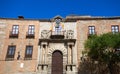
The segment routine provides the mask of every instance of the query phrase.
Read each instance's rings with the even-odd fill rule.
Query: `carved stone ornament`
[[[41,34],[41,38],[46,38],[47,40],[50,36],[50,31],[48,30],[42,30]]]
[[[74,36],[74,31],[72,30],[68,30],[67,33],[67,37],[68,39],[72,39]]]

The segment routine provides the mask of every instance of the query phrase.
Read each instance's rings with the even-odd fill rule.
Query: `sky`
[[[24,16],[26,18],[36,18],[34,19],[43,18],[52,18],[57,15],[59,15],[63,17],[64,18],[69,15],[80,15],[84,16],[82,15],[98,16],[107,16],[105,17],[112,16],[120,16],[120,0],[0,0],[0,17],[11,18],[17,18],[19,16]]]

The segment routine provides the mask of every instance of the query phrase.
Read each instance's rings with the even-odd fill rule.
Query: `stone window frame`
[[[34,36],[35,30],[35,25],[29,25],[28,28],[28,34],[33,34]]]
[[[16,49],[16,46],[14,45],[9,45],[7,51],[6,57],[6,61],[9,61],[14,60],[15,53]]]
[[[24,59],[27,60],[31,60],[32,59],[33,51],[33,45],[27,45],[26,48],[25,52],[25,56]]]
[[[111,32],[114,33],[118,33],[119,31],[119,25],[111,25]]]
[[[12,28],[12,34],[19,34],[19,25],[13,25]]]
[[[88,26],[88,33],[89,35],[97,33],[95,31],[95,26]]]

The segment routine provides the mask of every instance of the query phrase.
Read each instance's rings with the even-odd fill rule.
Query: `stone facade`
[[[52,56],[55,51],[59,51],[62,54],[63,58],[62,57],[63,61],[63,74],[77,74],[78,70],[78,67],[80,63],[82,55],[82,51],[84,50],[84,43],[86,39],[87,41],[89,31],[88,28],[90,26],[95,26],[95,32],[98,36],[99,35],[103,33],[111,32],[111,26],[114,25],[120,26],[120,17],[108,17],[108,18],[84,16],[68,16],[65,18],[59,17],[61,16],[57,16],[53,18],[49,20],[50,19],[44,19],[46,20],[40,19],[41,20],[37,19],[38,20],[32,19],[25,19],[22,17],[20,17],[17,19],[0,18],[0,74],[53,74],[52,69],[52,60],[53,56]],[[8,46],[11,46],[9,45],[14,45],[17,47],[16,48],[13,60],[6,60],[7,50],[8,52]],[[31,45],[33,46],[32,59],[25,59],[26,47],[27,45]],[[18,37],[16,38],[11,38],[10,36],[12,29],[13,25],[19,25],[19,30]],[[27,34],[29,25],[33,25],[35,26],[34,33],[34,38],[27,38]],[[18,57],[19,55],[19,59],[17,59]]]

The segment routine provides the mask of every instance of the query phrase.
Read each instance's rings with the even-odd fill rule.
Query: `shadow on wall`
[[[107,65],[103,63],[100,63],[97,61],[90,60],[86,59],[88,60],[85,59],[83,60],[81,61],[83,62],[80,62],[78,73],[79,74],[110,74],[110,72]],[[120,74],[120,64],[116,64],[118,65],[114,65],[114,71],[113,69],[114,73],[115,74]]]

